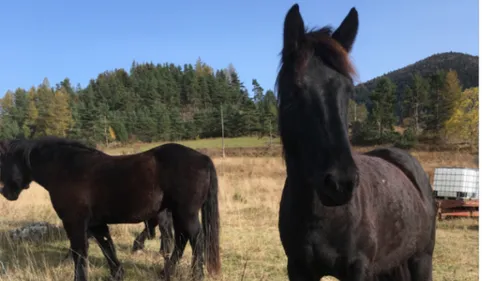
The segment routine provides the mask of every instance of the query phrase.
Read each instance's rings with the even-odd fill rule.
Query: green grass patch
[[[269,138],[265,137],[264,138],[252,137],[240,137],[236,138],[224,138],[224,144],[226,148],[241,148],[258,147],[269,146]],[[222,138],[212,138],[210,139],[204,139],[181,141],[171,141],[177,143],[196,149],[213,149],[222,148]],[[133,150],[139,150],[135,152],[142,152],[167,142],[157,142],[155,143],[151,143],[132,145],[111,149],[105,149],[106,152],[114,154],[118,154],[124,152],[130,152]],[[279,145],[280,141],[277,137],[271,141],[275,145]]]

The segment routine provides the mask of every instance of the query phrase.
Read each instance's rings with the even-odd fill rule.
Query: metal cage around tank
[[[433,181],[433,192],[439,207],[438,213],[440,219],[450,216],[451,217],[478,217],[479,187],[479,173],[478,169],[458,167],[440,167],[435,169]]]

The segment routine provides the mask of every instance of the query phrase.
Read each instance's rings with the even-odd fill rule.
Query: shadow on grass
[[[53,268],[60,267],[71,267],[72,273],[74,269],[73,259],[71,255],[67,255],[69,252],[69,242],[66,238],[53,241],[34,242],[32,241],[12,241],[5,232],[0,234],[0,261],[4,264],[6,273],[20,269],[32,268],[36,274],[43,275]],[[164,266],[164,262],[162,258],[157,259],[156,254],[152,252],[153,260],[140,261],[135,260],[135,254],[131,253],[131,245],[123,243],[116,243],[116,250],[119,252],[127,253],[127,257],[119,257],[127,275],[133,276],[137,276],[141,275],[147,278],[158,276]],[[110,275],[107,261],[103,255],[98,245],[94,239],[89,239],[89,272],[97,271],[95,275],[101,277],[102,280],[108,280]],[[181,275],[184,275],[184,266],[179,266]]]
[[[37,221],[0,221],[0,261],[4,264],[6,273],[25,269],[29,268],[33,270],[33,274],[38,275],[48,274],[53,269],[61,267],[66,268],[67,271],[74,270],[74,266],[72,257],[69,253],[69,241],[64,230],[60,228],[53,229],[39,241],[17,241],[12,240],[9,234],[10,231]],[[164,267],[164,260],[161,256],[158,251],[147,248],[141,253],[132,253],[132,244],[119,242],[113,237],[117,253],[127,276],[126,280],[138,280],[138,278],[150,280],[153,278],[157,280]],[[109,280],[110,275],[107,261],[103,255],[98,244],[94,238],[89,238],[89,275],[95,276],[104,280]],[[190,266],[182,262],[178,264],[175,275],[173,276],[176,280],[183,276],[189,276],[190,272]],[[160,243],[159,238],[157,237],[153,239]]]

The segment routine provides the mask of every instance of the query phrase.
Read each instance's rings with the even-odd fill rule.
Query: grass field
[[[244,148],[261,147],[265,146],[269,143],[269,139],[266,137],[262,138],[250,137],[241,137],[237,138],[225,138],[224,142],[225,148]],[[184,141],[180,141],[176,142],[196,149],[203,148],[207,149],[218,148],[222,147],[222,138],[212,138],[210,139],[205,139]],[[152,148],[163,143],[149,143],[147,144],[139,144],[128,147],[124,147],[114,148],[107,149],[108,152],[113,154],[130,153],[134,150],[137,151],[144,151],[148,149]],[[273,138],[272,143],[279,146],[279,139]]]
[[[221,253],[223,273],[220,280],[238,281],[243,280],[287,280],[286,271],[286,259],[280,243],[277,224],[279,202],[285,174],[282,160],[278,157],[238,157],[234,158],[214,158],[220,181],[220,191],[219,196],[221,216]],[[40,243],[26,242],[15,244],[4,233],[0,238],[0,280],[73,280],[73,262],[69,259],[62,262],[68,247],[68,240],[62,237]],[[437,242],[434,260],[434,281],[478,281],[478,221],[474,219],[453,220],[438,223]],[[143,228],[143,224],[110,226],[119,257],[126,270],[126,280],[157,280],[157,272],[163,267],[163,261],[157,253],[159,248],[159,239],[146,241],[146,252],[134,255],[129,252],[134,238]],[[31,188],[23,193],[18,201],[10,202],[2,198],[0,200],[2,215],[0,219],[0,231],[4,232],[21,226],[28,222],[37,221],[45,221],[60,225],[60,221],[52,208],[47,191],[33,183]],[[454,166],[477,167],[474,161],[474,155],[450,152],[413,152],[419,158],[426,170],[430,172],[437,166]],[[89,252],[90,280],[106,280],[109,271],[105,260],[96,243],[91,239]],[[187,280],[191,255],[189,244],[179,267],[180,280]],[[209,141],[202,143],[193,143],[194,148],[208,145]],[[246,138],[247,143],[255,142]],[[322,280],[335,280],[328,277]]]

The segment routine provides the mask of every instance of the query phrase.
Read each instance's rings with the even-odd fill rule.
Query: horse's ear
[[[353,7],[338,28],[332,35],[332,38],[339,42],[343,46],[347,52],[350,52],[352,48],[354,42],[358,31],[358,27],[359,23],[357,10]]]
[[[289,54],[297,50],[302,39],[305,31],[304,22],[299,11],[299,4],[294,4],[290,9],[286,15],[284,23],[283,40],[283,55]]]

